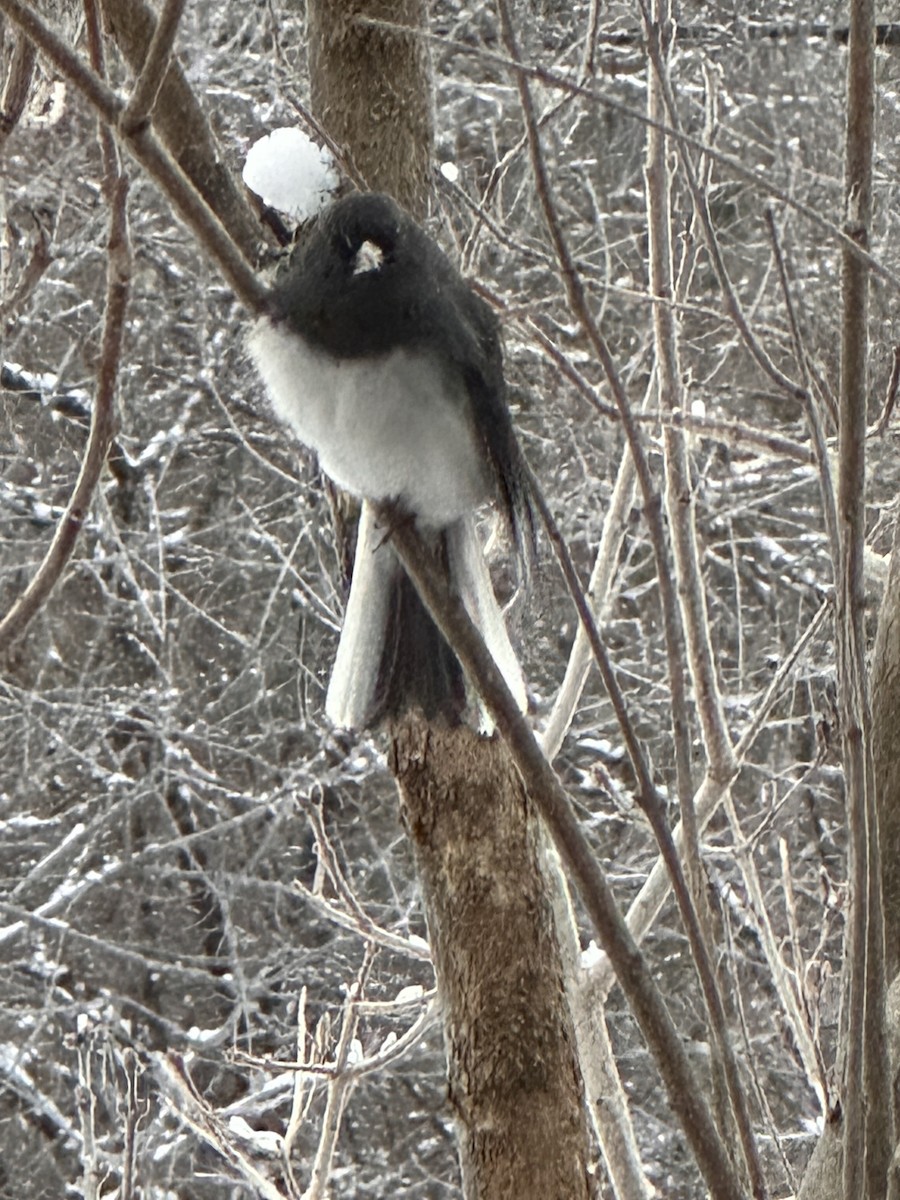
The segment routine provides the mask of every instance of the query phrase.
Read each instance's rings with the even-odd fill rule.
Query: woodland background
[[[330,502],[314,463],[272,419],[243,347],[248,315],[156,184],[125,155],[132,255],[130,304],[117,377],[115,444],[62,580],[3,658],[0,711],[0,1197],[303,1195],[314,1162],[323,1164],[334,1197],[452,1197],[460,1188],[425,925],[383,742],[329,729],[321,709],[344,596]],[[717,961],[733,984],[729,1011],[772,1197],[793,1195],[836,1099],[841,964],[847,906],[846,830],[832,597],[835,570],[808,421],[812,407],[835,455],[840,330],[846,46],[827,31],[847,27],[845,5],[785,3],[757,20],[740,4],[683,3],[670,71],[684,130],[720,157],[694,155],[719,250],[753,336],[778,373],[807,383],[809,406],[760,363],[730,317],[681,165],[671,150],[677,325],[702,578],[724,716],[735,741],[759,720],[729,798],[703,832],[704,872],[716,919]],[[437,1],[430,8],[437,131],[432,230],[501,307],[510,398],[523,445],[586,580],[604,532],[625,440],[596,360],[572,313],[549,245],[522,136],[522,113],[492,7]],[[109,217],[95,115],[73,85],[39,55],[20,118],[1,142],[0,614],[19,596],[41,561],[79,474],[101,352]],[[654,390],[644,174],[648,64],[638,5],[536,2],[514,8],[524,59],[574,82],[591,65],[602,101],[533,79],[544,148],[567,237],[634,410],[661,487],[662,414]],[[516,597],[510,615],[529,681],[535,727],[565,732],[555,763],[624,910],[638,896],[658,856],[597,674],[574,705],[560,695],[577,621],[546,548],[530,598]],[[235,178],[250,142],[276,126],[303,123],[309,97],[302,4],[188,4],[178,26],[176,54]],[[654,561],[638,495],[627,490],[614,529],[602,628],[638,730],[677,820],[668,682]],[[873,279],[868,325],[867,633],[873,638],[887,569],[898,480],[895,422],[875,429],[900,345],[896,277]],[[627,1005],[613,986],[605,1014],[645,1176],[646,1193],[684,1200],[706,1194]],[[873,257],[900,274],[897,190],[900,50],[878,49]],[[708,1061],[705,1018],[684,934],[670,900],[641,942],[698,1070]],[[41,6],[48,23],[86,57],[83,10],[66,2]],[[127,93],[132,74],[109,40],[107,76]],[[9,20],[1,43],[8,78],[21,51]],[[705,748],[693,724],[696,784],[703,778]],[[502,544],[492,543],[499,587],[508,589]],[[277,1065],[301,1056],[312,1068],[299,1076]],[[585,970],[600,961],[584,925]],[[597,1155],[598,1194],[615,1194]],[[778,258],[797,320],[793,335]]]

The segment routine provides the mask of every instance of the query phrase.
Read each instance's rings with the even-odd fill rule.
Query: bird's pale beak
[[[384,260],[384,254],[381,247],[377,243],[367,240],[360,247],[355,258],[353,274],[356,275],[371,271],[380,269]]]

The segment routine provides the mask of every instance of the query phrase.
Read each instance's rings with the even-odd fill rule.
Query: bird
[[[266,310],[250,332],[249,351],[277,416],[317,455],[320,467],[334,483],[362,500],[353,573],[338,648],[326,695],[325,713],[336,726],[367,730],[417,707],[428,720],[464,721],[472,710],[460,665],[404,571],[378,516],[387,504],[397,520],[411,520],[458,593],[523,712],[527,701],[525,681],[494,593],[476,525],[476,510],[489,500],[499,509],[510,533],[521,575],[527,575],[533,552],[535,527],[526,468],[506,399],[499,326],[496,317],[439,246],[391,196],[353,192],[323,209],[270,291]]]

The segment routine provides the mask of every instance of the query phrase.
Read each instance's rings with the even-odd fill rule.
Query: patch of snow
[[[249,148],[242,175],[245,184],[268,205],[298,221],[309,219],[318,212],[338,185],[338,177],[330,151],[317,145],[300,129],[293,127],[278,128],[256,142]]]

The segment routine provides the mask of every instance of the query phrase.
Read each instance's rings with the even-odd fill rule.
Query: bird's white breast
[[[302,441],[317,452],[322,469],[342,488],[373,501],[398,499],[425,524],[443,528],[485,500],[489,479],[483,448],[478,442],[468,395],[456,372],[431,354],[399,348],[377,358],[340,360],[308,345],[302,337],[262,317],[249,338],[249,348],[279,417],[291,426]]]

